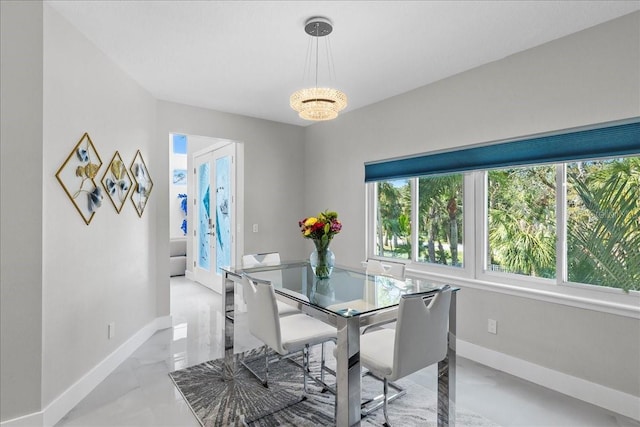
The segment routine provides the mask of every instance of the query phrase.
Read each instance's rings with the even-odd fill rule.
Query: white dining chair
[[[242,258],[242,268],[249,268],[262,266],[277,265],[281,264],[280,254],[277,252],[266,252],[268,253],[245,254]],[[271,271],[260,272],[260,278],[271,281],[272,283],[281,284],[282,282],[282,272],[279,270],[275,270]],[[280,301],[277,301],[278,312],[280,316],[285,316],[293,314],[300,314],[300,311],[294,307]],[[242,300],[246,303],[246,299],[243,294]],[[244,293],[244,289],[240,291]]]
[[[439,290],[403,295],[400,300],[397,323],[395,329],[378,329],[362,335],[360,342],[360,360],[363,367],[368,370],[367,374],[383,381],[383,391],[382,402],[379,397],[365,403],[362,414],[367,415],[383,406],[386,427],[391,425],[388,416],[388,403],[405,394],[405,390],[393,382],[444,359],[447,353],[448,343],[448,325],[451,296],[451,288],[447,285]],[[388,395],[388,386],[392,387],[398,392],[392,396]]]
[[[302,351],[303,361],[301,366],[292,359],[288,359],[302,368],[303,372],[303,384],[304,392],[307,393],[307,376],[318,382],[324,387],[328,387],[323,382],[311,376],[309,372],[309,348],[314,345],[337,340],[337,332],[336,328],[321,321],[305,314],[296,314],[282,317],[278,315],[275,293],[272,283],[257,282],[245,276],[243,280],[243,286],[248,307],[250,333],[262,341],[265,345],[264,353],[265,365],[265,375],[262,379],[258,373],[245,363],[242,364],[268,388],[268,380],[269,364],[282,358]],[[268,348],[274,350],[280,357],[276,357],[270,360],[268,354]],[[321,356],[321,372],[324,372],[324,347]]]
[[[258,266],[269,265],[276,265],[281,263],[280,254],[277,252],[269,252],[265,253],[246,254],[242,256],[242,266],[245,268],[249,268]]]
[[[384,262],[374,259],[369,259],[365,262],[366,270],[367,274],[379,275],[383,275],[393,277],[399,279],[404,280],[406,276],[406,264],[401,262],[385,261]]]

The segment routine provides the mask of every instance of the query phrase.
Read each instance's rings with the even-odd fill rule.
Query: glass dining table
[[[244,274],[256,281],[267,281],[273,284],[277,299],[296,308],[337,328],[336,361],[336,426],[359,426],[361,417],[361,387],[360,334],[363,327],[394,320],[397,316],[397,310],[401,295],[435,290],[446,284],[408,275],[404,280],[388,276],[367,274],[364,269],[340,267],[335,266],[329,279],[316,278],[309,263],[305,261],[294,261],[272,265],[249,268],[223,267],[223,311],[225,315],[225,370],[228,376],[232,377],[239,363],[234,350],[234,313],[237,301],[235,284],[242,281]],[[453,287],[449,317],[449,343],[447,357],[438,363],[438,406],[437,423],[438,427],[455,425],[455,379],[456,295],[458,288]]]

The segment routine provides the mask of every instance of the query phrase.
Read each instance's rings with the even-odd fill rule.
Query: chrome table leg
[[[361,414],[361,375],[360,352],[360,320],[358,316],[350,317],[345,317],[337,316],[337,350],[336,359],[337,367],[336,371],[337,389],[337,395],[339,398],[336,403],[336,425],[339,427],[348,427],[360,424]]]

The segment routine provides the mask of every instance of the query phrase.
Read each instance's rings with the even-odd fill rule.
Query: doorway
[[[222,288],[221,278],[222,272],[221,268],[232,264],[232,246],[234,242],[232,231],[234,225],[235,209],[235,168],[234,147],[232,142],[219,148],[209,149],[194,154],[194,208],[193,247],[194,261],[193,265],[194,277],[196,281],[220,293]]]
[[[187,166],[187,230],[186,234],[187,262],[185,276],[221,294],[222,282],[221,267],[235,264],[243,248],[242,226],[243,222],[243,205],[242,200],[243,188],[243,144],[235,141],[200,136],[186,135],[188,147]]]

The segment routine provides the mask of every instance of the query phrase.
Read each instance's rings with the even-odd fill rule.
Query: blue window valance
[[[409,157],[365,163],[365,182],[393,179],[514,166],[564,162],[569,161],[640,154],[640,117],[620,122],[610,123],[558,133],[543,135],[480,146],[475,146],[452,151],[429,153]]]

